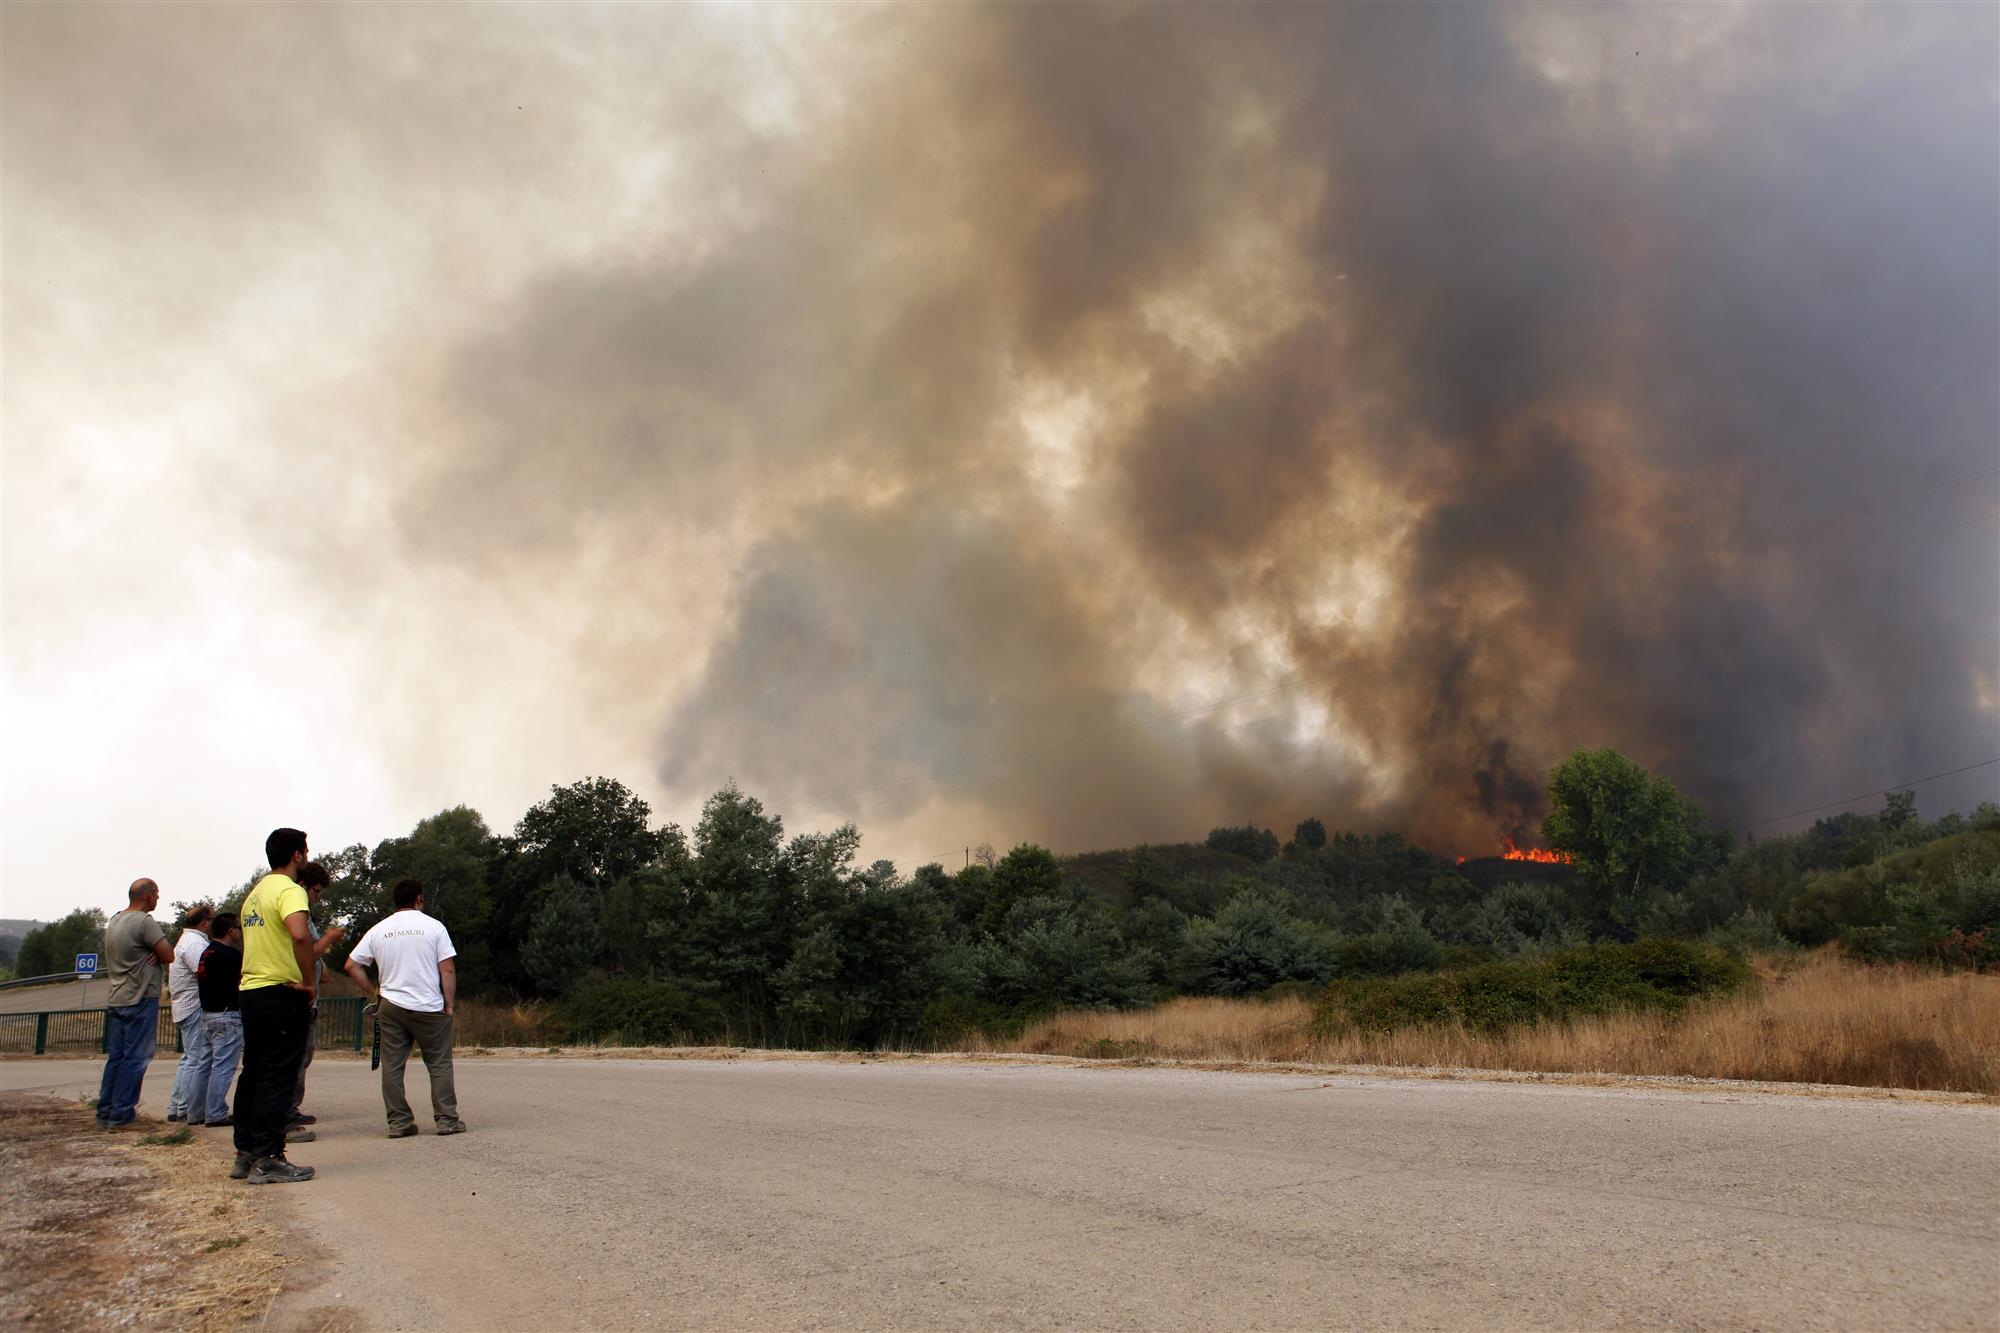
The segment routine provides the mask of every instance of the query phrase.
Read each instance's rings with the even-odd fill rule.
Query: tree
[[[1322,928],[1298,920],[1282,894],[1260,886],[1239,892],[1210,919],[1197,918],[1187,924],[1183,949],[1183,970],[1190,989],[1197,993],[1230,996],[1252,995],[1284,981],[1323,982],[1334,974],[1334,938]]]
[[[1205,842],[1206,847],[1239,855],[1260,863],[1276,859],[1280,850],[1280,843],[1275,833],[1267,829],[1259,829],[1253,822],[1240,828],[1220,827],[1211,830]]]
[[[73,970],[76,953],[100,952],[106,921],[106,914],[97,908],[75,910],[59,920],[32,930],[22,941],[16,961],[16,973],[22,977],[46,976]]]
[[[1667,777],[1655,775],[1613,749],[1577,750],[1554,769],[1548,789],[1553,810],[1541,826],[1547,845],[1572,857],[1582,880],[1594,891],[1602,908],[1617,901],[1632,905],[1646,892],[1678,889],[1692,869],[1697,837],[1706,819],[1698,804],[1680,795]]]
[[[1035,897],[1015,904],[995,935],[982,941],[974,951],[982,996],[1018,1016],[1061,1007],[1122,1008],[1153,998],[1149,980],[1155,962],[1142,950],[1128,950],[1108,920],[1108,909],[1096,899]]]
[[[1024,843],[1015,847],[993,868],[990,892],[980,917],[981,929],[990,932],[996,930],[1016,904],[1034,897],[1068,897],[1061,865],[1051,851],[1033,844]]]
[[[1147,844],[1141,844],[1130,852],[1120,883],[1120,905],[1128,909],[1148,900],[1166,897],[1171,887],[1171,880],[1159,856]]]
[[[662,834],[649,828],[650,809],[646,802],[614,779],[599,777],[551,788],[551,795],[524,813],[515,830],[517,854],[523,858],[533,882],[540,884],[565,876],[587,892],[590,902],[601,914],[612,884],[652,862],[662,849]]]
[[[692,896],[685,929],[670,944],[665,963],[689,989],[712,997],[721,1005],[732,1030],[745,1040],[763,1040],[776,1019],[770,982],[790,958],[800,911],[793,870],[786,860],[781,821],[765,814],[762,804],[731,784],[708,799],[695,831],[695,853],[688,872]],[[828,850],[815,843],[809,855]]]
[[[555,996],[567,995],[578,986],[602,949],[598,920],[575,886],[565,880],[554,880],[545,888],[543,908],[537,913],[522,953],[524,966],[540,992]]]
[[[407,836],[383,840],[370,856],[355,847],[342,854],[363,873],[353,876],[357,882],[365,881],[378,918],[388,911],[387,892],[400,879],[413,878],[424,883],[425,912],[445,924],[458,951],[459,984],[463,990],[476,990],[487,984],[489,951],[487,937],[493,897],[487,872],[494,855],[494,837],[479,812],[461,804],[420,820]],[[342,876],[335,870],[335,885],[338,890]]]
[[[1318,850],[1325,847],[1327,840],[1325,825],[1316,817],[1309,817],[1296,826],[1293,841],[1300,850],[1307,851]]]

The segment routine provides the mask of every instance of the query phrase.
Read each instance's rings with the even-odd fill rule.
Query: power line
[[[1821,805],[1751,822],[1742,826],[1745,830],[1847,805],[1894,791],[1899,791],[1945,778],[2000,764],[2000,756],[1991,759],[1944,772],[1896,784]]]

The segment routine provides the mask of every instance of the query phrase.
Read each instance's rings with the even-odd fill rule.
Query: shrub
[[[1380,923],[1376,930],[1342,939],[1336,949],[1338,976],[1385,976],[1437,968],[1445,951],[1423,924],[1421,917],[1403,898],[1393,896],[1380,900]]]
[[[1296,918],[1284,897],[1269,889],[1255,888],[1238,893],[1211,919],[1196,918],[1187,924],[1181,951],[1182,968],[1190,990],[1198,994],[1240,996],[1260,992],[1285,981],[1324,982],[1335,973],[1334,943],[1327,930]]]
[[[1750,979],[1744,962],[1711,943],[1648,938],[1631,944],[1602,944],[1447,972],[1335,981],[1318,998],[1316,1025],[1325,1034],[1357,1027],[1367,1031],[1456,1023],[1488,1033],[1527,1024],[1625,1010],[1681,1010],[1691,998],[1735,990]]]
[[[720,1009],[710,1001],[696,997],[669,983],[639,978],[615,977],[589,981],[578,988],[557,1010],[557,1021],[570,1041],[617,1041],[630,1045],[693,1044],[714,1039],[725,1027]]]

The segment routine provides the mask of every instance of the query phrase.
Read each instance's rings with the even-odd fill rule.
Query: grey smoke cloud
[[[170,235],[137,288],[159,328],[208,319],[234,262],[333,255],[265,325],[279,350],[246,411],[270,446],[219,450],[199,474],[217,513],[242,512],[228,488],[313,476],[328,530],[285,566],[300,616],[395,648],[368,673],[386,767],[427,798],[471,762],[475,706],[560,698],[563,716],[479,743],[477,763],[556,781],[579,755],[643,754],[656,804],[678,816],[731,776],[801,824],[854,817],[905,860],[966,842],[1042,839],[1065,849],[1197,835],[1215,821],[1385,825],[1466,850],[1532,832],[1545,769],[1574,745],[1619,745],[1737,821],[1988,756],[2000,742],[2000,650],[1988,527],[1935,531],[1991,508],[1994,481],[1935,489],[1993,466],[2000,426],[1999,20],[1990,8],[1022,5],[805,10],[18,10],[8,14],[8,172],[50,217],[82,218],[106,248],[144,226],[117,214],[114,182],[133,179]],[[1176,720],[1199,703],[1269,691],[1262,698]],[[94,89],[75,125],[61,115],[74,87]],[[1991,772],[1938,796],[1990,796]]]

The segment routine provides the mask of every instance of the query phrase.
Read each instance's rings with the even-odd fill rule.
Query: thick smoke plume
[[[1618,745],[1737,822],[2000,754],[1992,525],[1950,528],[1992,508],[2000,409],[2000,153],[1994,8],[1061,4],[716,14],[630,7],[572,14],[288,10],[207,18],[225,51],[255,43],[260,70],[311,60],[313,87],[203,105],[204,198],[240,219],[308,198],[329,215],[354,179],[378,181],[414,282],[407,310],[365,335],[367,424],[344,416],[347,392],[303,375],[269,411],[283,468],[337,475],[344,556],[307,563],[320,596],[394,635],[383,679],[413,766],[428,762],[468,643],[495,674],[545,672],[584,704],[576,724],[637,736],[672,814],[732,776],[797,823],[853,818],[907,863],[984,839],[1081,848],[1197,835],[1218,821],[1399,827],[1437,846],[1480,850],[1534,832],[1546,769],[1575,745]],[[73,69],[152,68],[155,46],[69,16]],[[466,322],[439,313],[486,265],[513,276]],[[651,165],[611,197],[593,172],[610,155]],[[259,139],[274,101],[293,141]]]

